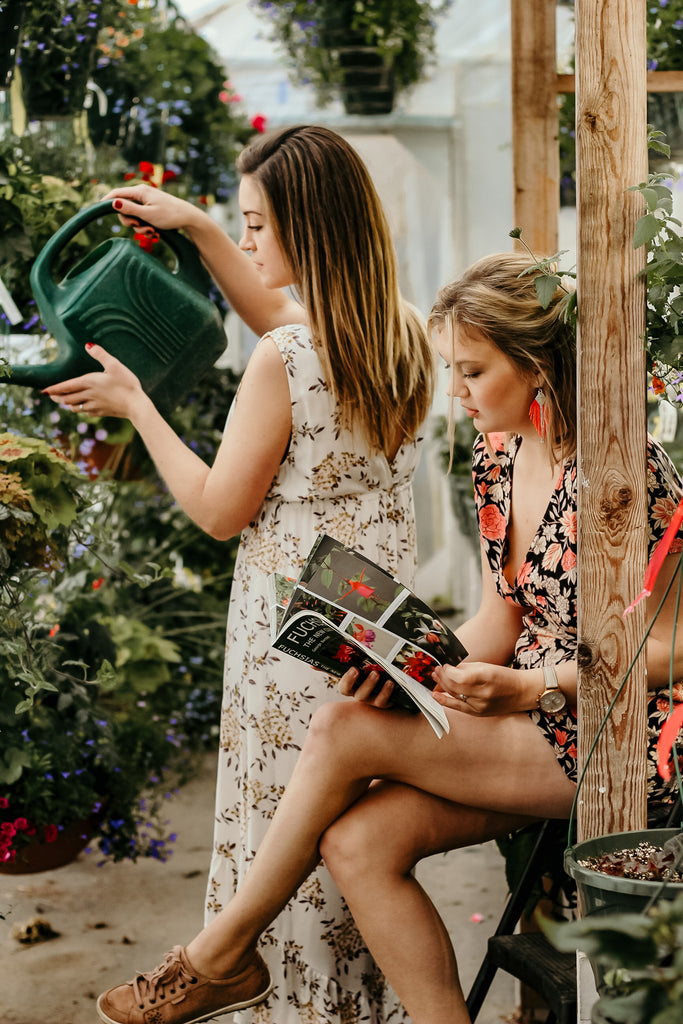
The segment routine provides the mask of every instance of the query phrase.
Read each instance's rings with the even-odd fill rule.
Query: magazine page
[[[418,709],[424,713],[437,735],[441,736],[449,728],[444,709],[435,701],[430,692],[435,683],[427,677],[429,670],[437,665],[436,661],[426,664],[419,649],[396,638],[393,634],[380,630],[374,630],[371,623],[362,621],[353,616],[344,616],[347,621],[332,623],[323,610],[301,610],[287,620],[273,644],[275,648],[332,675],[339,677],[350,668],[354,667],[365,673],[375,668],[382,677],[390,676],[398,685],[391,703],[412,711]]]
[[[275,572],[269,575],[267,583],[270,618],[270,625],[271,643],[275,639],[284,619],[290,599],[296,585],[296,580],[292,577],[288,577]]]
[[[453,632],[426,603],[417,598],[408,588],[369,559],[326,535],[321,535],[315,543],[290,597],[283,623],[303,609],[317,610],[339,625],[348,614],[357,615],[360,620],[373,623],[427,653],[439,664],[458,664],[468,653]]]

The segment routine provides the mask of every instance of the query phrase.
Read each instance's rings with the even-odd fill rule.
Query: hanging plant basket
[[[662,828],[609,834],[581,842],[566,851],[564,861],[565,870],[576,882],[581,918],[596,915],[626,913],[641,913],[654,897],[658,899],[673,900],[683,889],[682,883],[673,883],[663,886],[662,881],[623,877],[596,870],[581,863],[591,858],[637,848],[643,842],[659,848],[669,839],[681,833],[679,828]],[[604,987],[605,969],[600,963],[591,960],[598,991]]]
[[[339,63],[341,75],[341,98],[347,113],[358,115],[387,115],[393,110],[396,90],[393,72],[375,48],[367,46],[350,46],[339,49]]]
[[[22,0],[0,0],[0,89],[5,89],[9,87],[13,78],[20,36],[25,5]]]

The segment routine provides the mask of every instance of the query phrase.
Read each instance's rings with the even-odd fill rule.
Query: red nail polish
[[[120,199],[116,199],[113,201],[113,205],[114,209],[119,210],[122,208],[122,202]]]
[[[86,350],[88,350],[92,348],[93,347],[93,343],[86,343],[85,346]]]

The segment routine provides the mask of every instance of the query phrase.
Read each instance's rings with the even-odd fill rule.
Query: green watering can
[[[53,273],[57,257],[67,244],[88,223],[114,211],[112,201],[102,201],[80,211],[57,231],[37,257],[30,272],[30,282],[43,323],[57,341],[57,357],[43,365],[11,366],[12,376],[3,382],[41,388],[103,368],[84,349],[86,342],[97,342],[133,371],[163,416],[169,414],[224,351],[227,341],[221,314],[207,295],[211,279],[202,264],[196,247],[177,231],[158,231],[175,256],[178,264],[173,272],[129,238],[113,237],[99,244],[56,284]]]

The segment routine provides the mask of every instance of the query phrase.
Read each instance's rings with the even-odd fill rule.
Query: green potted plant
[[[16,62],[20,70],[24,101],[28,119],[52,119],[70,116],[82,110],[88,81],[96,60],[96,49],[100,30],[108,25],[115,25],[118,31],[124,31],[134,5],[123,5],[113,0],[84,0],[76,3],[71,0],[34,0],[25,6],[22,37]]]
[[[186,183],[186,192],[199,196],[212,194],[225,201],[237,184],[233,165],[239,151],[256,130],[241,108],[240,99],[227,81],[225,68],[206,40],[191,28],[171,2],[161,15],[158,7],[135,7],[131,31],[124,33],[109,27],[100,34],[97,65],[91,76],[104,102],[92,102],[87,113],[91,141],[99,149],[119,154],[129,166],[142,162],[165,166],[164,187],[179,181]]]
[[[165,799],[190,769],[189,750],[171,716],[154,716],[140,706],[139,691],[132,698],[120,684],[118,649],[107,629],[99,593],[106,579],[95,576],[90,565],[74,571],[74,547],[97,528],[93,504],[106,499],[104,484],[93,484],[63,452],[43,440],[8,433],[0,435],[0,518],[3,522],[0,561],[0,729],[4,738],[0,755],[0,870],[33,870],[37,854],[38,869],[55,866],[94,836],[102,853],[116,860],[150,855],[164,860],[170,839],[165,820]],[[158,661],[163,671],[180,657],[172,642],[146,627],[145,668]],[[76,643],[69,621],[69,611],[81,634],[89,637],[90,649]],[[127,640],[128,660],[140,657],[141,635],[136,636],[137,648]],[[60,610],[60,586],[66,583],[67,596]]]
[[[600,997],[592,1009],[592,1021],[596,1024],[678,1024],[683,1018],[683,893],[660,902],[645,913],[617,913],[584,918],[570,922],[543,921],[543,929],[557,948],[564,951],[583,950],[600,969],[602,980]]]
[[[351,114],[388,113],[393,109],[394,95],[421,81],[434,57],[437,19],[452,5],[449,0],[308,0],[254,0],[254,7],[270,27],[269,37],[276,41],[285,56],[295,82],[312,85],[320,106],[326,105],[339,92],[347,110]]]

